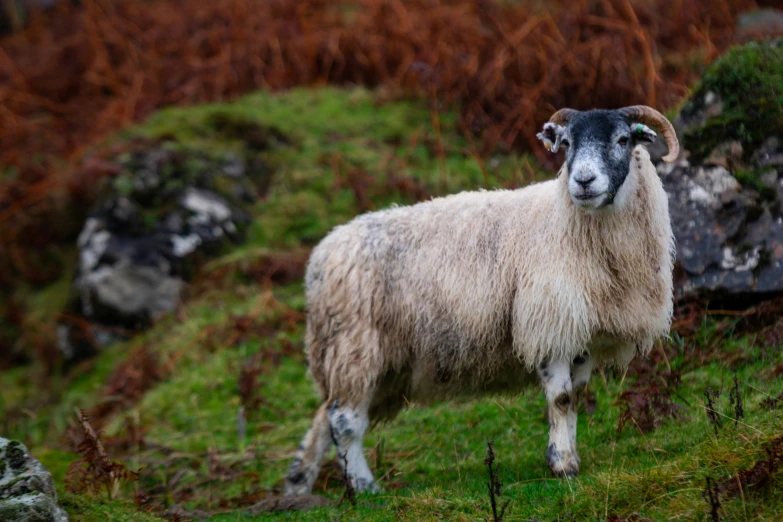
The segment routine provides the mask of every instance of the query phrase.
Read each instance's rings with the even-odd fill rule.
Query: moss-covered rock
[[[25,453],[22,444],[17,441],[10,441],[5,448],[5,459],[12,470],[19,470],[24,466],[25,460]]]
[[[683,108],[679,120],[684,146],[691,154],[691,162],[698,162],[708,157],[714,149],[728,142],[740,143],[744,161],[748,160],[769,136],[783,135],[783,42],[772,42],[754,42],[732,48],[709,67],[693,95]]]
[[[17,441],[10,441],[0,437],[0,520],[4,522],[67,522],[68,518],[66,514],[57,504],[57,495],[51,474],[43,467],[39,461],[31,456],[24,445]]]
[[[733,306],[752,304],[761,296],[783,291],[783,146],[783,45],[777,42],[755,42],[733,48],[708,68],[701,81],[675,121],[675,126],[686,150],[690,152],[688,160],[668,167],[669,175],[664,179],[682,274],[677,290],[682,295],[697,294],[714,302],[721,301]]]
[[[203,133],[218,133],[224,146],[218,150],[206,150],[184,144],[174,136],[136,137],[119,146],[119,152],[110,151],[103,160],[116,174],[104,189],[102,200],[92,210],[78,239],[79,267],[67,314],[84,317],[93,329],[94,335],[85,336],[81,327],[74,327],[71,321],[61,321],[58,342],[70,364],[95,353],[98,348],[147,327],[159,317],[174,310],[188,281],[204,259],[222,253],[244,241],[245,230],[251,221],[250,208],[267,194],[276,165],[269,152],[291,143],[280,131],[236,115],[215,112],[206,123]]]

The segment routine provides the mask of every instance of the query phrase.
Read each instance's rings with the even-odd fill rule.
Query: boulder
[[[102,346],[128,337],[152,324],[162,316],[175,310],[188,281],[202,261],[244,241],[244,230],[251,220],[246,207],[265,195],[273,169],[263,162],[263,148],[257,139],[240,153],[227,153],[211,156],[183,145],[172,138],[157,140],[140,139],[132,141],[126,150],[110,159],[115,175],[99,202],[89,214],[78,238],[78,269],[74,282],[71,303],[58,327],[58,344],[66,359],[75,362],[93,354]]]
[[[694,297],[740,308],[783,289],[783,49],[778,42],[754,43],[731,49],[708,70],[693,95],[673,123],[686,152],[673,165],[658,164],[668,196],[672,224],[677,243],[678,273],[676,291],[678,297]]]
[[[670,215],[677,244],[677,259],[682,274],[677,286],[678,297],[696,296],[709,300],[725,302],[731,296],[735,305],[742,306],[776,292],[783,291],[783,221],[780,212],[780,200],[766,201],[758,191],[745,187],[721,165],[707,165],[691,166],[686,164],[674,168],[664,179],[664,186],[669,196]],[[774,184],[783,196],[781,181],[775,172]]]
[[[68,522],[68,515],[57,505],[57,494],[51,474],[42,466],[40,462],[29,454],[27,449],[22,443],[5,439],[0,436],[0,519],[4,522]]]

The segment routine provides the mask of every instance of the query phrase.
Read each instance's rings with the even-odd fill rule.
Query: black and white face
[[[640,143],[651,143],[656,137],[655,132],[645,125],[632,122],[624,115],[616,111],[606,110],[594,110],[575,114],[565,127],[551,123],[545,124],[544,129],[539,138],[550,145],[550,149],[555,153],[560,146],[566,146],[566,162],[568,173],[568,190],[572,201],[577,207],[587,210],[597,209],[613,204],[628,175],[633,148]]]

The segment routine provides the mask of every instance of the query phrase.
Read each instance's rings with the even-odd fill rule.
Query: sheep
[[[663,134],[669,149],[666,162],[677,158],[679,147],[672,125],[658,112],[644,105],[612,110],[558,110],[537,136],[551,152],[567,146],[566,158],[557,178],[520,189],[466,192],[366,214],[334,229],[312,250],[305,277],[307,311],[306,346],[310,372],[323,399],[286,475],[285,495],[310,493],[325,451],[334,443],[351,484],[358,491],[379,491],[362,451],[362,441],[369,424],[393,419],[405,405],[492,394],[515,394],[538,381],[544,389],[550,426],[546,460],[556,477],[574,477],[579,471],[576,437],[577,404],[596,363],[626,366],[636,354],[647,355],[655,339],[668,335],[672,311],[672,274],[674,246],[666,195],[646,149],[640,145],[654,141],[656,134],[648,124]]]

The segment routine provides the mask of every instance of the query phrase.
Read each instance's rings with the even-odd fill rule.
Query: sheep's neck
[[[566,187],[567,175],[564,168],[565,181],[561,183],[561,200],[567,219],[563,221],[565,229],[561,231],[565,240],[565,246],[570,251],[568,268],[584,286],[589,301],[609,306],[615,312],[606,315],[609,319],[599,327],[605,331],[628,331],[628,327],[635,322],[644,327],[643,316],[650,314],[650,299],[660,308],[666,308],[665,300],[669,298],[666,277],[672,277],[669,256],[671,230],[667,207],[668,203],[652,164],[632,165],[626,183],[630,183],[627,199],[622,207],[593,213],[584,212],[573,205]]]

